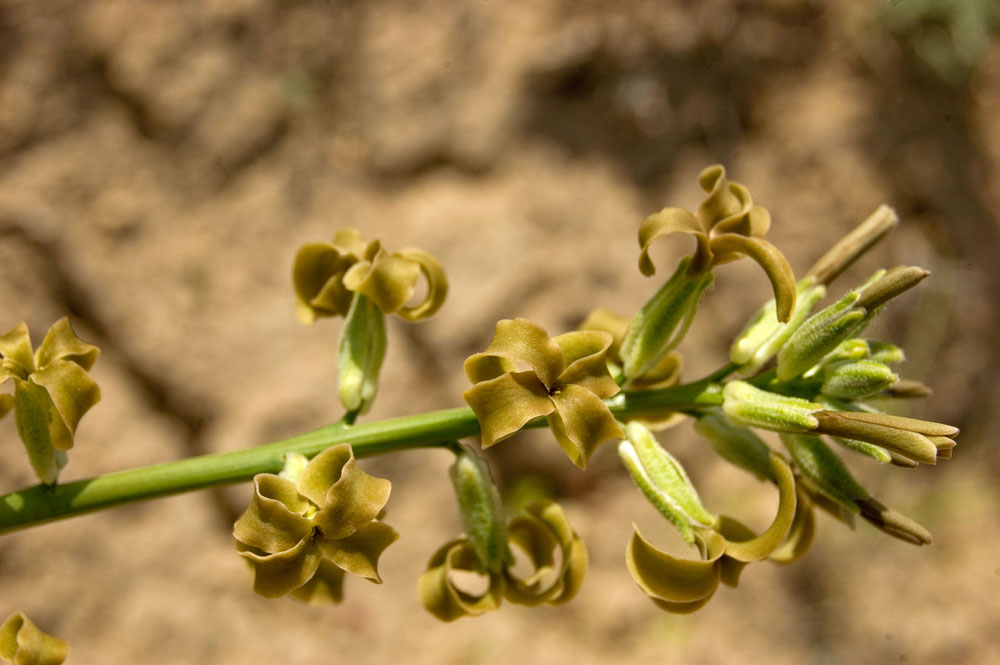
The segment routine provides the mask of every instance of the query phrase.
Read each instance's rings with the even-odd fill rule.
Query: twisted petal
[[[815,533],[815,521],[813,503],[807,491],[797,482],[796,489],[797,498],[795,512],[788,535],[784,543],[769,555],[769,560],[779,563],[788,564],[796,562],[804,556],[811,546]]]
[[[339,444],[320,453],[305,467],[296,485],[298,491],[320,509],[313,518],[327,539],[339,539],[354,533],[363,525],[375,519],[388,500],[391,488],[390,481],[367,474],[357,464],[349,444]]]
[[[678,559],[659,550],[646,541],[636,529],[628,545],[626,553],[626,564],[634,580],[640,588],[663,608],[676,612],[693,611],[705,603],[714,593],[720,580],[720,569],[716,562],[721,555],[721,551],[712,552],[710,557],[701,561]]]
[[[486,448],[514,434],[532,419],[552,413],[556,408],[544,385],[532,371],[506,373],[493,379],[479,382],[472,388],[463,393],[463,397],[473,410],[481,425],[482,446]]]
[[[711,247],[713,254],[737,253],[748,256],[762,267],[771,283],[776,299],[778,321],[787,322],[794,311],[797,294],[797,287],[793,272],[785,257],[776,247],[765,240],[733,233],[723,233],[712,238]]]
[[[463,616],[475,616],[498,608],[504,592],[504,577],[499,574],[488,574],[488,588],[480,595],[471,594],[456,587],[451,578],[452,571],[475,572],[477,565],[476,553],[466,540],[460,539],[444,544],[432,557],[425,572],[421,576],[418,583],[419,596],[426,609],[442,621],[453,621]]]
[[[78,338],[72,329],[68,318],[64,317],[51,326],[35,355],[36,366],[41,369],[58,360],[65,360],[76,364],[84,370],[89,370],[97,360],[100,352],[99,348],[85,342]]]
[[[607,366],[607,353],[613,341],[611,334],[595,331],[574,331],[552,338],[562,350],[567,367],[557,379],[558,384],[577,384],[589,390],[601,398],[611,397],[621,389],[611,376]]]
[[[15,665],[58,665],[64,662],[68,653],[68,645],[64,640],[44,633],[22,612],[16,612],[8,617],[0,627],[0,657]]]
[[[781,456],[771,452],[770,458],[772,469],[779,489],[779,504],[777,513],[771,525],[759,536],[748,539],[735,539],[723,532],[727,540],[725,548],[726,556],[742,562],[758,561],[767,557],[777,549],[786,540],[795,515],[796,493],[794,478],[790,467]]]
[[[310,506],[297,492],[294,485],[288,480],[272,474],[258,474],[254,479],[254,496],[247,509],[234,525],[233,537],[245,546],[258,549],[266,553],[276,553],[292,549],[295,545],[309,536],[313,528],[312,522],[302,515]]]
[[[344,275],[343,281],[346,288],[352,291],[366,295],[373,300],[384,313],[392,313],[400,309],[412,295],[421,268],[418,264],[399,255],[382,250],[377,253],[372,260],[361,261],[351,266]]]
[[[34,371],[35,367],[28,327],[25,323],[21,322],[13,329],[0,337],[0,356],[5,360],[13,362],[26,372]]]
[[[704,226],[695,216],[682,208],[668,207],[646,218],[641,224],[639,230],[639,241],[640,247],[639,268],[643,275],[650,276],[655,274],[655,267],[648,254],[651,243],[660,237],[674,233],[684,233],[694,235],[697,241],[696,255],[699,259],[695,265],[705,265],[710,261],[712,255],[708,243],[709,239]]]
[[[314,575],[303,585],[291,591],[289,595],[297,600],[313,605],[327,605],[341,603],[343,596],[343,581],[345,572],[328,559],[322,559]]]
[[[465,362],[465,369],[469,379],[474,383],[494,378],[500,374],[513,371],[522,366],[529,368],[547,388],[551,388],[565,369],[566,365],[561,347],[551,339],[543,328],[523,318],[498,321],[492,343],[483,352],[472,355]]]
[[[630,319],[603,308],[599,308],[591,311],[583,323],[579,326],[579,330],[594,330],[608,333],[612,335],[612,343],[607,352],[608,359],[620,365],[621,363],[620,348],[628,327]]]
[[[423,301],[411,307],[401,307],[398,312],[400,317],[410,321],[414,321],[428,318],[438,311],[442,305],[447,294],[448,286],[446,274],[443,268],[436,258],[429,253],[419,248],[405,248],[395,254],[410,261],[417,265],[427,281],[427,293]]]
[[[582,541],[572,528],[562,509],[554,502],[546,500],[535,500],[526,507],[526,515],[515,518],[509,525],[510,541],[528,556],[533,572],[525,578],[515,577],[508,569],[507,576],[508,584],[505,595],[511,602],[532,606],[545,602],[555,605],[570,600],[579,590],[588,566],[588,559],[586,549]],[[556,549],[560,554],[560,564],[556,570]],[[545,578],[551,575],[547,584]]]
[[[47,390],[57,412],[71,435],[75,433],[77,425],[84,414],[100,400],[100,390],[97,384],[83,367],[68,360],[54,360],[29,376],[31,381]],[[56,446],[64,450],[72,446],[72,438],[62,444],[69,447]]]
[[[254,592],[266,598],[277,598],[301,586],[311,579],[316,572],[322,559],[322,554],[311,538],[303,538],[292,548],[274,553],[259,554],[238,542],[237,546],[240,554],[250,562],[254,571]]]
[[[730,183],[727,178],[725,168],[720,165],[712,165],[702,170],[698,177],[700,186],[708,194],[698,210],[698,217],[706,230],[712,230],[714,226],[725,220],[735,217],[740,218],[750,209],[752,202],[749,193],[745,187],[736,183]]]
[[[343,256],[348,257],[354,260],[360,260],[366,257],[366,253],[371,245],[365,242],[361,234],[358,230],[351,228],[343,228],[337,230],[334,235],[332,246],[340,252]]]
[[[335,540],[321,539],[317,544],[325,557],[347,572],[367,578],[377,583],[381,583],[381,578],[377,570],[378,560],[386,548],[398,539],[399,535],[393,528],[381,522],[373,521],[363,525],[347,537]]]
[[[555,406],[555,412],[549,418],[549,424],[560,445],[574,464],[581,468],[585,468],[590,457],[599,445],[612,438],[618,438],[624,435],[605,403],[594,393],[581,386],[571,384],[553,395],[550,400]]]
[[[357,261],[357,257],[347,255],[336,247],[326,243],[310,243],[300,248],[296,255],[293,266],[293,281],[296,297],[296,305],[298,316],[303,323],[313,323],[318,316],[341,316],[347,313],[353,294],[344,287],[342,279],[344,272]]]

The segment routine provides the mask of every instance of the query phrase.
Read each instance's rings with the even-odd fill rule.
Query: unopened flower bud
[[[743,381],[729,381],[723,391],[723,411],[732,422],[743,425],[782,432],[805,432],[815,429],[818,423],[813,413],[822,408],[821,404],[798,398],[765,391]]]
[[[860,399],[882,391],[895,383],[899,377],[885,364],[870,360],[858,360],[834,363],[825,367],[821,392],[825,395],[839,399]]]
[[[926,464],[935,464],[941,450],[949,454],[954,445],[953,437],[959,432],[958,428],[947,425],[886,414],[842,411],[823,411],[814,413],[818,423],[814,433],[855,439],[877,445],[914,461]]]
[[[651,503],[678,528],[683,538],[688,542],[694,542],[695,528],[710,528],[717,519],[702,506],[697,492],[680,463],[659,445],[651,433],[640,423],[633,421],[626,426],[627,439],[623,440],[619,446],[619,455],[636,484]]]

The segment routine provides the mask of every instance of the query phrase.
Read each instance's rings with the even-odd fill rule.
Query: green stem
[[[44,523],[124,504],[250,480],[255,474],[267,472],[277,473],[283,468],[283,455],[292,452],[312,456],[333,445],[349,442],[358,458],[418,448],[451,446],[455,440],[479,435],[479,423],[471,409],[464,407],[355,425],[339,422],[287,439],[243,450],[195,457],[112,473],[51,487],[38,485],[0,496],[0,534]],[[688,411],[722,403],[721,392],[710,380],[714,375],[696,383],[649,391],[624,393],[609,400],[610,411],[620,420],[627,420],[643,414],[667,410]],[[526,427],[543,427],[546,421],[540,417]]]

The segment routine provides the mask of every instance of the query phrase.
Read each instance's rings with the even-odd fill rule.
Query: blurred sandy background
[[[995,663],[1000,645],[1000,515],[995,431],[1000,230],[1000,49],[996,0],[851,2],[689,0],[684,2],[227,0],[184,2],[0,0],[0,329],[26,319],[36,337],[67,312],[80,335],[104,348],[95,372],[105,399],[83,422],[64,479],[262,443],[322,425],[338,416],[333,350],[339,321],[303,328],[294,318],[289,273],[296,247],[350,225],[394,248],[417,245],[439,255],[453,282],[448,303],[435,319],[418,327],[391,320],[389,357],[374,418],[458,406],[465,386],[461,361],[487,344],[499,317],[526,316],[556,333],[571,328],[597,305],[632,313],[658,286],[638,273],[635,232],[640,219],[666,205],[697,206],[697,171],[721,161],[775,217],[771,237],[801,273],[836,238],[885,200],[905,221],[893,238],[836,285],[845,289],[878,265],[918,263],[936,274],[886,315],[879,331],[910,351],[904,374],[931,382],[937,395],[910,412],[964,428],[953,461],[910,472],[851,457],[850,464],[881,499],[927,524],[936,542],[921,549],[889,539],[862,523],[854,533],[822,515],[814,551],[796,567],[753,566],[737,591],[722,589],[702,612],[681,618],[660,613],[635,587],[622,562],[633,519],[664,542],[669,532],[623,475],[610,445],[578,474],[548,438],[535,434],[498,446],[492,458],[508,484],[542,472],[590,547],[593,568],[578,599],[562,608],[505,607],[492,615],[442,625],[421,610],[414,584],[432,551],[458,530],[442,452],[417,451],[365,464],[394,482],[388,519],[404,536],[382,559],[383,587],[349,579],[343,606],[324,609],[256,598],[228,531],[250,495],[248,485],[129,507],[0,537],[0,616],[19,608],[71,644],[70,663],[650,663]],[[746,261],[722,268],[685,346],[689,379],[723,363],[730,339],[769,291],[764,275]],[[720,464],[683,424],[662,438],[689,468],[711,510],[736,512],[761,528],[774,510],[772,491]],[[0,490],[34,482],[10,418],[0,426]],[[691,248],[680,240],[656,250],[661,267]]]

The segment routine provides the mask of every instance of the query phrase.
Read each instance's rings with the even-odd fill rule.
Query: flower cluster
[[[254,567],[254,592],[269,599],[287,594],[307,602],[340,602],[344,573],[352,573],[377,583],[382,582],[376,567],[380,554],[399,537],[393,529],[378,519],[390,493],[390,481],[368,475],[358,467],[349,444],[339,444],[321,453],[306,464],[294,459],[286,467],[288,477],[259,473],[254,480],[254,497],[247,510],[235,523],[233,533],[239,553]]]
[[[99,357],[99,348],[79,339],[73,331],[68,320],[64,317],[52,325],[38,349],[33,352],[28,327],[23,322],[0,338],[0,384],[10,381],[14,383],[14,395],[0,395],[0,419],[14,409],[17,429],[33,467],[42,483],[55,485],[60,470],[67,462],[66,452],[73,447],[76,429],[83,415],[101,399],[99,387],[88,372]]]

